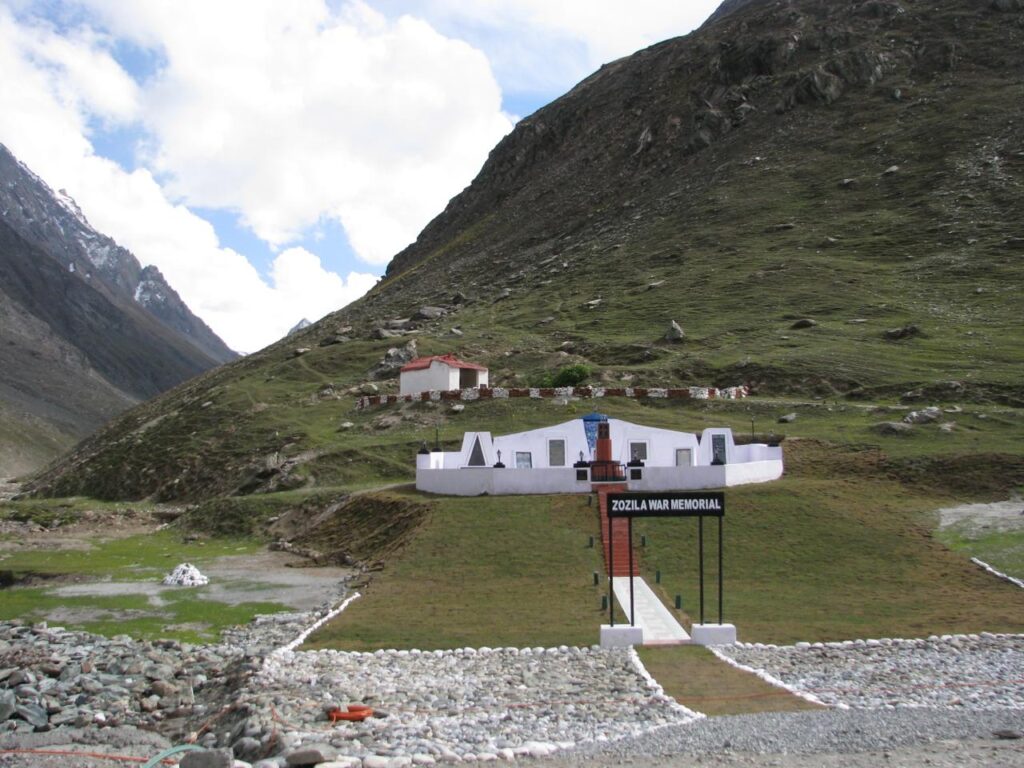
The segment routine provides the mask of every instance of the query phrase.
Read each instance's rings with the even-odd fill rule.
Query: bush
[[[577,364],[563,367],[553,376],[551,386],[556,387],[577,386],[587,379],[591,375],[591,370],[587,365]]]

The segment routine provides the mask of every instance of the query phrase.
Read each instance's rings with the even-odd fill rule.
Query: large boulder
[[[685,337],[685,333],[679,324],[674,320],[672,320],[667,331],[666,332],[664,337],[666,341],[677,343],[683,341]]]

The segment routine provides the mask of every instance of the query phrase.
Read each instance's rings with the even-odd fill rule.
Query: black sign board
[[[612,518],[619,517],[723,517],[725,510],[724,492],[674,492],[636,493],[608,494],[608,516]]]

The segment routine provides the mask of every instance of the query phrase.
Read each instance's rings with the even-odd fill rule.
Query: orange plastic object
[[[363,705],[352,704],[347,706],[347,711],[340,709],[335,709],[328,712],[328,717],[332,723],[339,721],[362,721],[373,715],[374,711],[371,707]]]

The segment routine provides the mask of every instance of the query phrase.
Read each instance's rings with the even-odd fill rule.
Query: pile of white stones
[[[873,709],[903,707],[950,707],[972,709],[1024,709],[1024,635],[982,633],[978,634],[933,636],[923,639],[878,639],[823,643],[799,643],[794,646],[743,644],[715,649],[718,656],[783,685],[796,693],[832,706]]]
[[[660,688],[644,675],[633,651],[564,647],[554,648],[469,648],[447,651],[380,651],[373,653],[349,653],[333,651],[277,653],[268,658],[243,695],[250,715],[242,731],[277,739],[286,754],[314,747],[337,761],[340,756],[356,765],[392,765],[506,759],[524,755],[544,756],[583,742],[598,742],[646,732],[656,727],[689,722],[699,717],[664,695]],[[379,716],[360,722],[329,724],[327,711],[352,703],[371,705]],[[232,746],[237,753],[259,752],[252,741],[227,745],[218,740],[217,746]]]
[[[169,586],[202,586],[209,584],[209,578],[201,573],[197,567],[189,563],[181,563],[175,567],[171,573],[164,577],[163,584]]]

